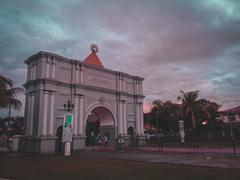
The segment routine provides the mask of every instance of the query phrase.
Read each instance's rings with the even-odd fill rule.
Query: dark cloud
[[[99,55],[106,67],[145,77],[144,90],[146,104],[150,104],[153,99],[158,98],[176,100],[180,90],[200,90],[202,97],[211,99],[221,103],[225,107],[236,106],[240,104],[240,69],[240,35],[240,5],[239,1],[228,0],[205,0],[183,1],[173,0],[169,1],[161,0],[153,0],[145,1],[141,0],[119,1],[108,0],[98,1],[76,0],[66,1],[62,0],[56,1],[41,0],[37,1],[25,0],[1,0],[0,5],[0,71],[15,80],[20,84],[24,84],[26,77],[26,67],[23,62],[27,57],[41,50],[54,52],[67,57],[83,60],[89,54],[89,45],[93,43],[98,44],[100,50]]]

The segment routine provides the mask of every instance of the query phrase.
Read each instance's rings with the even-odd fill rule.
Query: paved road
[[[179,164],[195,166],[217,167],[224,168],[233,168],[240,169],[240,154],[234,154],[212,153],[182,153],[156,152],[136,150],[137,151],[128,151],[118,152],[113,150],[109,148],[110,149],[98,151],[98,149],[87,149],[86,151],[74,152],[72,156],[83,156],[91,158],[93,157],[96,158],[117,159],[124,160],[129,160],[149,162],[175,164],[179,165]],[[5,155],[12,156],[39,156],[35,153],[1,153],[0,155],[7,156]]]

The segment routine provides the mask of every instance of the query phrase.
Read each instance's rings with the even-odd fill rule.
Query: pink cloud
[[[144,113],[146,113],[150,112],[152,106],[149,104],[145,104],[147,103],[143,104],[143,109]]]

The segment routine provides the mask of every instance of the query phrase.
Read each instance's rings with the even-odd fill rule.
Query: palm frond
[[[14,109],[19,111],[21,109],[22,105],[21,101],[17,99],[13,99],[15,98],[11,99],[11,104]]]
[[[12,87],[14,83],[12,80],[6,77],[1,74],[0,75],[0,89],[6,89],[8,87]]]
[[[24,89],[21,87],[13,87],[14,83],[14,81],[0,74],[0,107],[3,108],[12,108],[16,110],[21,110],[19,109],[23,106],[22,105],[21,101],[16,98],[16,97],[20,95],[24,95]]]
[[[19,95],[24,95],[24,89],[20,87],[15,87],[7,90],[9,94],[9,96],[14,97],[18,96]]]

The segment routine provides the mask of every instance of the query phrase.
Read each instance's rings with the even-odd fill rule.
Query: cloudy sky
[[[240,0],[133,0],[25,0],[0,0],[0,72],[8,76],[21,85],[26,81],[26,65],[22,62],[29,56],[41,50],[53,52],[66,57],[82,60],[90,53],[90,46],[93,42],[99,46],[99,56],[106,68],[117,70],[144,77],[145,111],[154,99],[171,100],[175,102],[180,90],[188,91],[195,90],[200,90],[200,98],[206,98],[217,102],[223,105],[223,109],[240,105]]]

